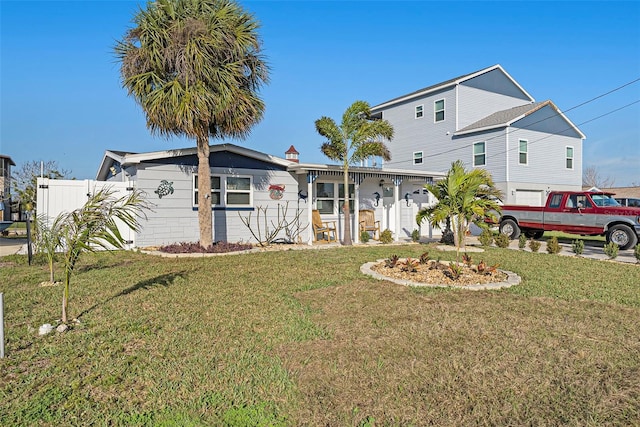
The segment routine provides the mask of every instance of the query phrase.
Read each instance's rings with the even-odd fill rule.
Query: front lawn
[[[38,327],[60,317],[61,286],[38,286],[49,278],[45,265],[28,266],[24,255],[0,258],[0,288],[5,300],[6,359],[0,359],[0,425],[167,425],[291,426],[438,425],[559,425],[588,426],[640,424],[640,266],[627,264],[494,248],[472,257],[520,274],[523,284],[502,291],[471,291],[422,288],[412,289],[366,277],[358,271],[363,263],[393,255],[416,257],[428,249],[434,259],[453,260],[455,252],[439,252],[432,245],[379,246],[272,252],[197,258],[163,258],[132,252],[104,253],[82,256],[72,283],[69,314],[82,322],[66,333],[38,337]]]

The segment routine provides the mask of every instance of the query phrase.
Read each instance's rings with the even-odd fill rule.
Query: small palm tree
[[[115,198],[111,189],[105,188],[93,194],[83,206],[71,212],[61,214],[53,221],[59,228],[58,233],[63,251],[64,285],[62,304],[62,322],[67,323],[69,291],[71,278],[77,261],[83,252],[92,252],[99,248],[110,249],[123,249],[126,240],[119,231],[117,221],[121,222],[128,227],[135,231],[140,231],[140,217],[150,207],[140,190],[135,190],[128,195],[120,198]]]
[[[344,234],[343,245],[352,245],[350,224],[349,181],[348,173],[349,165],[376,156],[381,157],[385,160],[390,160],[391,156],[384,142],[392,140],[394,132],[392,125],[387,120],[370,120],[370,105],[364,101],[356,101],[344,112],[341,124],[337,125],[334,120],[328,117],[322,117],[315,122],[317,132],[328,140],[321,145],[321,150],[329,159],[342,162],[343,167],[345,202],[343,207],[344,213]]]
[[[419,225],[427,219],[433,227],[440,228],[441,223],[451,218],[453,222],[454,239],[459,257],[460,248],[464,246],[464,237],[471,221],[483,227],[485,218],[494,216],[494,212],[499,213],[501,209],[497,199],[502,198],[502,193],[497,189],[489,172],[483,169],[474,169],[470,171],[466,171],[461,159],[452,163],[451,168],[443,179],[433,184],[426,184],[425,188],[435,196],[438,200],[437,204],[431,207],[421,209],[416,216],[416,220]]]
[[[245,138],[253,125],[261,120],[265,105],[256,92],[268,79],[268,68],[260,53],[261,43],[257,33],[259,25],[253,17],[232,0],[158,0],[149,2],[146,10],[140,10],[134,18],[134,26],[115,47],[116,56],[120,62],[123,85],[146,113],[147,127],[153,132],[164,136],[179,135],[196,139],[198,162],[198,215],[201,247],[212,245],[213,236],[212,231],[210,155],[209,138]]]
[[[55,284],[54,275],[54,264],[56,252],[60,249],[61,243],[61,238],[60,234],[62,226],[62,221],[63,217],[59,216],[49,223],[48,219],[43,215],[39,215],[34,222],[34,239],[37,252],[44,254],[47,259],[50,275],[50,282]]]

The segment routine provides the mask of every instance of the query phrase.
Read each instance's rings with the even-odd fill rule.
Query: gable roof
[[[586,138],[584,134],[565,116],[551,100],[523,105],[496,112],[455,132],[453,136],[458,136],[488,130],[510,126],[519,120],[536,112],[548,106],[551,108],[566,121],[575,132],[579,134],[582,139]]]
[[[467,74],[430,86],[418,90],[392,99],[377,105],[371,108],[371,112],[388,107],[394,104],[402,102],[434,92],[458,85],[464,82],[486,73],[496,70],[498,70],[504,74],[523,94],[533,102],[534,98],[503,69],[501,65],[497,64],[468,74]]]
[[[108,176],[109,168],[115,163],[119,163],[121,167],[175,157],[184,156],[197,155],[197,147],[190,147],[188,148],[176,149],[142,153],[130,153],[121,151],[111,150],[106,151],[96,176],[97,180],[104,179]],[[296,163],[282,158],[270,155],[233,144],[222,144],[210,145],[210,153],[221,152],[225,151],[261,161],[275,164],[279,166],[286,167]]]

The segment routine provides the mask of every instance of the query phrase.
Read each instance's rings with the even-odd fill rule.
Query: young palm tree
[[[502,198],[502,193],[496,188],[490,173],[483,169],[474,169],[466,172],[462,160],[454,161],[445,178],[433,184],[426,184],[425,188],[435,196],[438,200],[437,204],[431,207],[421,209],[416,216],[417,223],[421,224],[426,219],[433,227],[440,228],[441,223],[448,218],[452,218],[454,237],[458,258],[460,249],[464,244],[464,237],[471,221],[483,227],[485,218],[494,216],[494,212],[499,213],[501,208],[496,199]]]
[[[195,138],[198,158],[198,214],[201,246],[206,247],[212,245],[211,178],[209,160],[209,138],[243,138],[248,135],[252,126],[261,120],[264,110],[264,104],[257,94],[258,89],[268,81],[268,68],[261,54],[261,42],[257,33],[259,23],[233,0],[158,0],[149,2],[146,9],[138,11],[133,21],[135,25],[114,48],[120,62],[123,85],[146,113],[147,126],[152,132],[165,136],[177,135]]]
[[[370,105],[364,101],[355,101],[344,113],[339,127],[330,117],[322,117],[315,122],[317,132],[328,140],[321,145],[321,150],[329,159],[342,162],[343,166],[345,203],[343,207],[344,213],[344,234],[343,245],[352,245],[350,222],[349,183],[348,173],[350,164],[356,163],[371,157],[378,156],[390,161],[390,153],[384,142],[392,140],[394,132],[392,125],[387,120],[370,120]]]
[[[63,250],[64,284],[62,304],[62,322],[67,323],[69,293],[71,277],[78,259],[83,252],[92,252],[99,248],[110,249],[123,249],[126,239],[121,235],[116,221],[120,221],[133,230],[138,232],[140,228],[139,218],[150,206],[140,190],[135,190],[128,195],[120,198],[113,197],[113,191],[107,188],[94,193],[83,206],[71,212],[60,214],[54,221],[58,230],[58,234]]]

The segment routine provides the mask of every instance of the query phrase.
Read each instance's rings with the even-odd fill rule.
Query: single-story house
[[[290,147],[284,159],[233,144],[210,145],[210,167],[212,178],[213,241],[258,243],[245,221],[257,232],[258,221],[264,236],[266,226],[273,229],[283,217],[287,225],[278,237],[285,240],[312,244],[315,239],[311,224],[313,210],[318,210],[322,221],[335,221],[339,239],[343,234],[343,215],[340,208],[344,199],[342,167],[337,165],[301,163],[294,147]],[[123,192],[135,188],[143,190],[155,207],[142,222],[142,230],[130,237],[130,247],[144,247],[199,240],[197,155],[196,147],[143,153],[132,153],[120,151],[106,151],[94,181],[80,181],[40,180],[38,192],[38,213],[53,217],[63,210],[71,210],[82,204],[81,199],[99,187],[111,185]],[[359,239],[358,219],[360,210],[373,210],[381,230],[389,229],[396,240],[409,238],[414,229],[419,229],[422,236],[433,236],[436,232],[426,223],[419,228],[415,221],[417,210],[435,201],[422,186],[442,177],[442,173],[411,170],[386,169],[353,166],[349,171],[351,182],[348,192],[351,201],[352,221],[352,239],[357,243]],[[56,188],[64,185],[76,187],[81,200],[68,196],[55,196]]]

